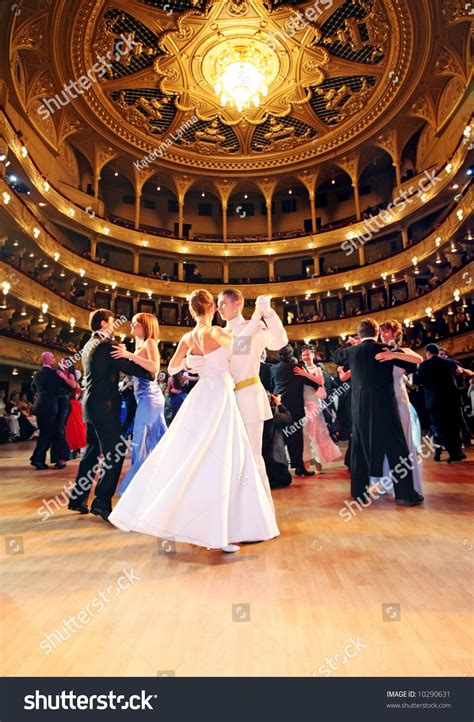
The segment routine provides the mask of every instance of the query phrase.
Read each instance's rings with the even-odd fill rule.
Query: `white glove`
[[[272,309],[270,299],[268,296],[261,295],[256,298],[255,309],[254,314],[257,315],[257,314],[261,317],[268,317],[271,313]]]

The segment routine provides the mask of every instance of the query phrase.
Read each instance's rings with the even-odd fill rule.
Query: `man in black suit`
[[[393,380],[393,365],[399,366],[409,371],[413,371],[413,364],[396,360],[380,362],[374,357],[387,347],[377,341],[379,330],[377,322],[371,319],[364,319],[358,326],[359,341],[352,339],[333,354],[333,361],[339,366],[344,366],[351,371],[352,399],[351,403],[352,423],[351,459],[350,463],[352,496],[357,499],[363,496],[369,484],[369,476],[383,477],[383,467],[384,457],[388,458],[397,503],[406,506],[413,506],[423,502],[423,497],[414,490],[412,469],[417,460],[411,458],[398,413]]]
[[[82,361],[84,373],[83,416],[87,426],[87,448],[80,462],[75,483],[69,502],[69,509],[83,513],[88,513],[87,500],[96,472],[100,471],[90,512],[107,520],[112,508],[111,502],[119,479],[127,447],[126,443],[121,434],[120,413],[121,401],[118,385],[120,372],[129,375],[150,378],[148,372],[133,362],[124,358],[114,359],[111,354],[114,344],[114,313],[107,309],[99,309],[91,313],[90,319],[91,337],[82,350]],[[103,454],[101,467],[99,471],[99,458]]]
[[[54,354],[50,352],[44,352],[41,357],[42,368],[33,375],[32,388],[37,397],[35,404],[32,410],[37,419],[39,434],[35,448],[30,459],[30,464],[39,470],[44,470],[49,468],[46,462],[46,455],[56,438],[58,422],[58,396],[63,385],[57,372],[53,367],[55,360]],[[65,468],[57,462],[56,468]]]
[[[262,352],[260,364],[259,373],[260,380],[266,391],[272,393],[272,387],[271,372],[272,364],[266,362],[267,355],[266,348]]]
[[[316,389],[319,388],[319,384],[295,372],[295,368],[302,369],[294,355],[294,349],[289,343],[278,352],[279,362],[271,367],[270,374],[273,387],[273,393],[281,396],[282,403],[290,413],[294,423],[283,428],[283,432],[290,456],[290,466],[295,468],[295,476],[309,476],[314,475],[314,471],[308,471],[305,467],[303,459],[303,427],[305,415],[303,390],[306,383]]]
[[[462,372],[454,360],[439,357],[440,348],[435,344],[430,342],[425,349],[426,359],[419,367],[414,376],[414,383],[423,387],[426,408],[430,415],[432,425],[441,444],[445,447],[449,454],[448,463],[460,461],[467,457],[462,453],[461,414],[461,399],[455,376]]]

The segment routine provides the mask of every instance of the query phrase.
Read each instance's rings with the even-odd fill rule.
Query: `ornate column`
[[[354,193],[355,213],[357,220],[361,220],[360,203],[360,197],[358,185],[360,155],[356,152],[355,154],[344,156],[337,165],[341,166],[346,171],[350,178]]]
[[[272,202],[270,199],[269,203],[266,199],[265,204],[266,202],[267,218],[267,238],[270,242],[272,239]]]
[[[311,211],[312,233],[316,233],[317,229],[316,224],[316,208],[315,201],[316,185],[319,174],[319,170],[315,171],[304,171],[300,174],[296,176],[305,186],[308,191]]]
[[[313,252],[314,276],[319,276],[320,274],[320,266],[319,255],[317,252]]]
[[[184,264],[182,260],[180,259],[179,258],[177,262],[178,266],[178,281],[184,281]]]
[[[172,177],[177,193],[178,205],[178,237],[183,239],[184,215],[184,203],[187,192],[194,183],[194,179],[186,175],[177,175],[173,174]]]
[[[275,279],[275,262],[273,258],[269,258],[268,261],[268,277],[270,281],[274,281]]]
[[[362,265],[360,266],[365,265],[366,261],[365,254],[365,246],[361,244],[360,246],[359,244],[358,254],[359,252],[359,264]]]
[[[221,202],[222,214],[223,241],[227,243],[227,210],[229,198],[238,181],[229,181],[227,178],[222,180],[216,180],[214,184]]]
[[[400,187],[402,183],[401,173],[401,169],[400,164],[398,160],[393,162],[393,165],[395,169],[396,175],[396,187]]]
[[[178,200],[178,238],[182,239],[183,237],[184,210],[184,198]]]
[[[97,239],[95,238],[91,238],[90,241],[90,254],[92,259],[95,260],[97,256]]]
[[[138,251],[134,251],[133,254],[133,273],[138,275],[139,271],[139,261],[140,259]]]
[[[223,283],[228,284],[229,282],[229,261],[225,260],[223,263]]]
[[[101,178],[101,170],[105,165],[118,156],[112,147],[110,147],[100,142],[95,144],[94,149],[95,153],[94,162],[94,195],[96,202],[96,211],[98,210],[99,190],[99,182]]]
[[[406,228],[402,228],[401,231],[402,239],[403,249],[405,249],[409,246],[409,242],[407,230]]]
[[[275,189],[279,181],[272,179],[265,178],[256,180],[256,184],[261,191],[264,197],[267,213],[267,239],[271,242],[273,233],[272,226],[272,201]]]
[[[222,232],[223,242],[227,244],[227,207],[228,207],[227,203],[227,199],[221,199],[222,217]]]
[[[138,230],[140,225],[140,206],[141,194],[141,190],[136,190],[135,195],[135,209],[134,226],[135,230]]]
[[[352,182],[352,186],[354,190],[355,210],[356,217],[359,222],[361,220],[360,201],[360,196],[359,192],[358,181],[356,180]]]

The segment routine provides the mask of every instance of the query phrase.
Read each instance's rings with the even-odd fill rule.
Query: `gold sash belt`
[[[236,391],[252,385],[260,383],[260,378],[257,376],[250,378],[239,382],[235,384],[234,390]]]

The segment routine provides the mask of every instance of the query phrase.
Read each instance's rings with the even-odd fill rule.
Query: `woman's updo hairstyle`
[[[196,316],[203,316],[210,311],[214,303],[214,299],[210,292],[205,289],[197,289],[191,293],[188,300],[190,307]]]

